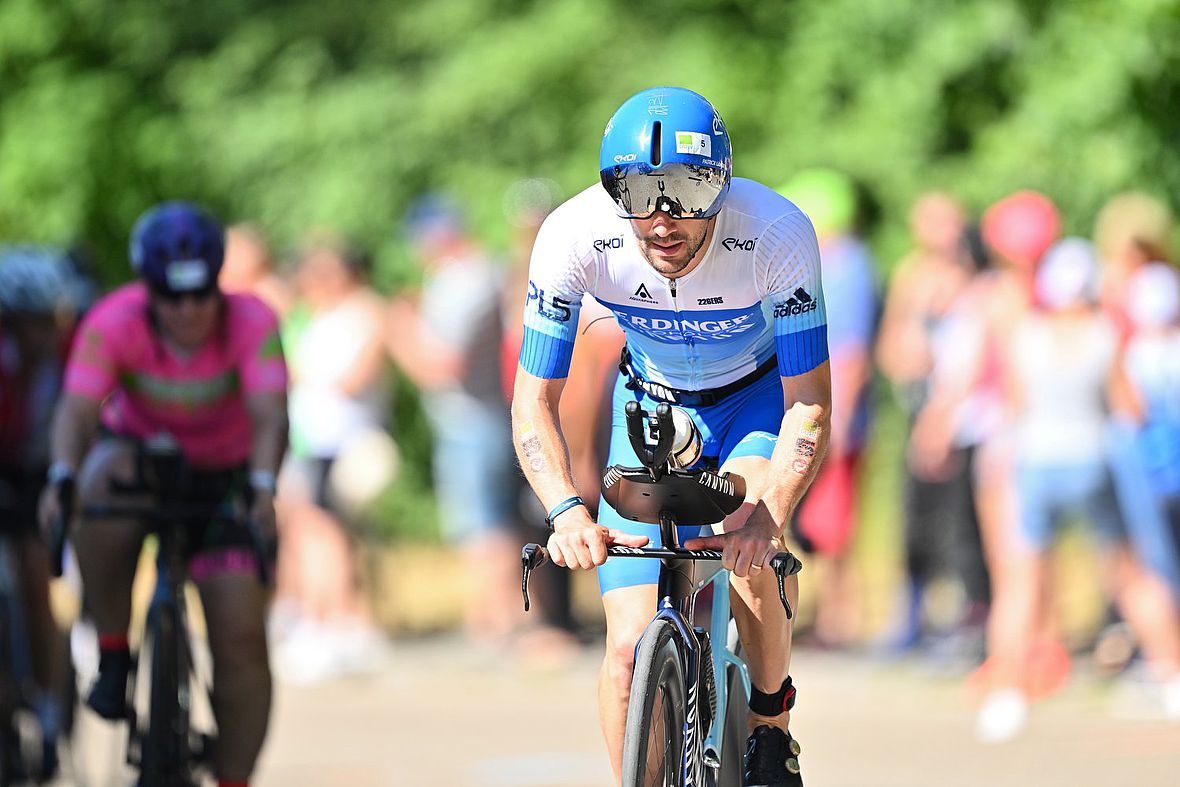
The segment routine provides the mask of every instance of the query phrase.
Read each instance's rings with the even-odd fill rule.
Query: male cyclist
[[[139,279],[100,300],[81,324],[67,366],[63,396],[55,413],[51,437],[50,486],[41,498],[41,525],[46,528],[60,512],[60,496],[76,479],[80,506],[124,501],[111,483],[135,484],[140,441],[163,432],[171,434],[197,475],[194,485],[210,497],[248,499],[252,520],[269,533],[273,529],[275,476],[287,443],[286,372],[274,313],[254,296],[223,294],[216,285],[224,253],[224,231],[216,220],[199,207],[174,201],[149,209],[134,226],[130,246],[131,264]],[[213,767],[221,784],[246,784],[266,733],[271,691],[264,623],[265,592],[257,580],[255,556],[246,530],[211,524],[190,536],[189,572],[200,592],[214,664],[213,707],[219,731]],[[136,520],[88,520],[82,516],[71,534],[84,584],[85,603],[99,632],[100,672],[86,703],[105,719],[125,717],[125,690],[130,661],[128,639],[131,588],[146,525]]]
[[[608,624],[607,649],[599,685],[600,718],[616,777],[620,776],[624,725],[636,644],[655,607],[658,561],[606,560],[607,545],[641,546],[658,537],[657,527],[626,521],[601,500],[596,523],[576,493],[557,413],[574,342],[581,298],[586,291],[612,310],[628,338],[616,387],[609,463],[638,466],[622,416],[625,401],[636,400],[649,410],[662,400],[688,409],[702,432],[705,456],[747,481],[746,503],[723,523],[722,534],[694,538],[696,527],[683,534],[686,548],[723,548],[723,564],[733,572],[733,607],[753,681],[745,775],[746,785],[801,785],[795,744],[787,730],[795,692],[788,674],[791,633],[767,559],[783,548],[783,530],[824,454],[829,436],[830,389],[826,329],[816,237],[808,218],[788,200],[751,180],[733,179],[729,137],[720,116],[706,99],[686,89],[661,87],[643,91],[624,102],[607,125],[600,151],[600,182],[563,204],[547,219],[534,246],[524,317],[524,337],[513,402],[514,440],[523,469],[550,516],[549,552],[557,565],[597,570]],[[797,581],[789,579],[788,596],[798,598]]]

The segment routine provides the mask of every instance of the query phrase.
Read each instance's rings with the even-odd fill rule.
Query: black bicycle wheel
[[[6,787],[25,781],[26,774],[21,755],[20,739],[15,722],[15,713],[20,701],[20,690],[15,673],[13,658],[13,651],[17,616],[15,610],[20,601],[15,595],[15,577],[10,573],[12,565],[6,543],[0,543],[0,571],[5,573],[0,579],[3,587],[0,591],[0,787]]]
[[[639,642],[625,729],[622,783],[624,787],[679,787],[685,716],[685,682],[678,642],[673,624],[665,620],[657,620],[648,626]]]
[[[181,704],[181,680],[187,680],[179,623],[175,608],[166,603],[151,610],[149,616],[148,635],[151,639],[151,660],[147,726],[143,738],[140,765],[141,785],[166,785],[170,787],[187,783],[187,711]]]
[[[745,744],[748,736],[748,701],[739,670],[730,666],[726,671],[727,701],[722,740],[722,751],[721,766],[718,773],[718,787],[742,787]],[[739,641],[734,647],[734,651],[738,656],[742,656],[742,648]]]

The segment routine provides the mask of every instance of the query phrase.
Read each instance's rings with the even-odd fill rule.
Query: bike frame
[[[747,699],[750,691],[748,668],[743,660],[728,647],[728,628],[730,616],[729,573],[718,565],[701,578],[697,579],[695,561],[666,561],[660,573],[657,610],[651,621],[668,620],[679,634],[681,652],[684,662],[686,708],[683,751],[681,761],[681,784],[698,785],[703,783],[703,766],[718,769],[722,761],[725,721],[727,717],[729,684],[727,678],[727,667],[733,667],[741,677]],[[711,659],[716,694],[715,709],[703,739],[699,739],[695,733],[701,699],[697,690],[702,657]],[[703,654],[692,621],[695,617],[697,596],[711,586],[712,594],[709,627],[710,654]]]
[[[176,666],[177,694],[174,700],[178,713],[175,721],[184,728],[173,730],[177,740],[188,740],[191,709],[191,693],[189,685],[192,670],[187,609],[184,591],[187,573],[184,567],[184,528],[165,527],[157,529],[158,544],[156,585],[146,614],[145,631],[160,630],[156,623],[160,615],[172,614],[172,645],[166,652],[177,654],[179,662]],[[191,773],[192,762],[191,751],[167,752],[163,758],[160,752],[154,752],[149,759],[144,756],[143,745],[149,736],[149,730],[141,729],[133,706],[130,713],[129,737],[138,750],[138,762],[130,762],[132,746],[128,746],[129,764],[139,767],[141,777],[150,782],[159,777],[167,784],[171,779],[180,779],[181,783],[196,782]],[[153,642],[149,664],[137,664],[133,674],[130,696],[134,697],[144,668],[151,674],[153,665],[160,656],[159,642]],[[152,716],[152,697],[148,696],[148,724],[159,723]],[[159,772],[145,774],[143,767],[148,760]],[[149,683],[152,695],[161,689]]]

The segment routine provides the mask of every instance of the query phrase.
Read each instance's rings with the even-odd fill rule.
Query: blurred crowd
[[[285,349],[292,377],[290,397],[291,447],[279,484],[280,558],[271,630],[275,667],[280,678],[294,682],[312,682],[381,666],[388,649],[370,605],[379,564],[366,541],[374,532],[367,518],[398,470],[400,452],[391,437],[391,371],[397,370],[416,389],[432,435],[432,472],[441,538],[459,554],[464,578],[464,630],[470,646],[486,655],[518,658],[532,664],[556,666],[575,656],[581,644],[572,606],[569,575],[549,571],[537,598],[541,613],[526,619],[520,606],[520,543],[544,538],[543,510],[528,491],[512,451],[508,408],[520,340],[519,313],[531,245],[542,220],[556,203],[556,186],[547,180],[518,182],[505,198],[505,210],[515,232],[507,265],[477,242],[458,203],[443,194],[426,194],[407,211],[402,228],[418,270],[418,284],[385,299],[371,286],[371,259],[344,239],[327,234],[312,236],[288,264],[276,267],[260,230],[249,226],[232,227],[221,282],[225,290],[252,292],[267,301],[282,317]],[[596,478],[598,434],[605,425],[607,379],[622,342],[618,329],[603,322],[588,331],[573,370],[568,414],[573,456],[588,490]]]
[[[1091,636],[1095,663],[1112,673],[1136,664],[1163,713],[1180,720],[1180,281],[1172,258],[1176,227],[1165,203],[1140,193],[1117,194],[1098,212],[1088,237],[1066,236],[1053,200],[1031,190],[1010,194],[974,217],[952,193],[923,194],[909,212],[912,250],[893,266],[888,282],[863,237],[865,199],[852,180],[832,170],[801,171],[780,189],[812,216],[821,248],[834,395],[832,448],[790,527],[794,546],[810,556],[803,589],[813,607],[796,640],[803,646],[870,649],[885,656],[912,655],[962,667],[979,699],[978,733],[985,740],[1009,739],[1023,728],[1031,703],[1063,685],[1078,652],[1058,628],[1052,553],[1066,527],[1093,535],[1088,578],[1107,607]],[[508,408],[521,338],[521,311],[533,238],[560,195],[554,182],[534,178],[513,184],[503,204],[514,235],[505,261],[480,244],[457,203],[445,195],[424,195],[406,214],[402,228],[419,269],[419,284],[386,298],[373,288],[371,256],[338,234],[316,233],[280,262],[260,228],[242,223],[229,231],[222,287],[261,296],[281,317],[290,377],[291,446],[277,496],[281,544],[271,625],[274,667],[282,680],[307,683],[380,667],[390,647],[373,614],[372,507],[397,474],[401,454],[390,433],[394,368],[417,389],[432,433],[433,473],[442,537],[460,554],[467,579],[464,627],[470,646],[547,667],[567,663],[586,639],[573,610],[570,572],[538,572],[538,612],[526,618],[520,609],[519,544],[544,539],[544,514],[519,473],[511,444]],[[72,326],[95,294],[93,284],[67,299],[24,309],[2,283],[7,269],[50,251],[6,245],[0,260],[0,384],[43,387],[47,396],[0,398],[0,487],[41,481],[45,459],[23,435],[8,434],[5,408],[15,401],[52,402]],[[873,454],[900,458],[900,551],[903,580],[887,634],[868,632],[856,552],[866,465],[883,405],[904,412],[905,443]],[[586,501],[595,501],[609,421],[609,390],[623,336],[600,303],[586,303],[561,417],[577,482]],[[75,257],[56,255],[71,281],[89,281]],[[957,602],[950,617],[930,611],[949,587]],[[38,680],[48,687],[54,658],[44,656]]]
[[[940,644],[985,659],[970,680],[981,701],[976,732],[986,741],[1012,738],[1025,726],[1030,702],[1054,692],[1068,678],[1072,655],[1059,628],[1052,554],[1064,527],[1076,523],[1084,527],[1097,554],[1085,574],[1110,608],[1096,637],[1096,665],[1111,672],[1123,669],[1136,653],[1154,700],[1168,717],[1180,720],[1180,638],[1177,495],[1180,458],[1180,280],[1170,258],[1175,226],[1166,205],[1144,194],[1128,193],[1111,198],[1095,219],[1091,238],[1063,235],[1059,211],[1047,196],[1026,190],[998,200],[975,221],[950,194],[927,194],[915,203],[909,219],[915,248],[895,267],[873,353],[908,416],[910,428],[904,455],[904,547],[907,596],[895,648],[921,647],[924,638],[923,597],[940,571],[955,576],[965,601],[961,617]],[[833,325],[843,315],[829,308]]]

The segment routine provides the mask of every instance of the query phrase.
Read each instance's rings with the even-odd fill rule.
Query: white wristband
[[[276,491],[277,481],[275,473],[268,470],[257,469],[250,471],[249,482],[251,487],[256,490],[268,492],[273,495]]]

